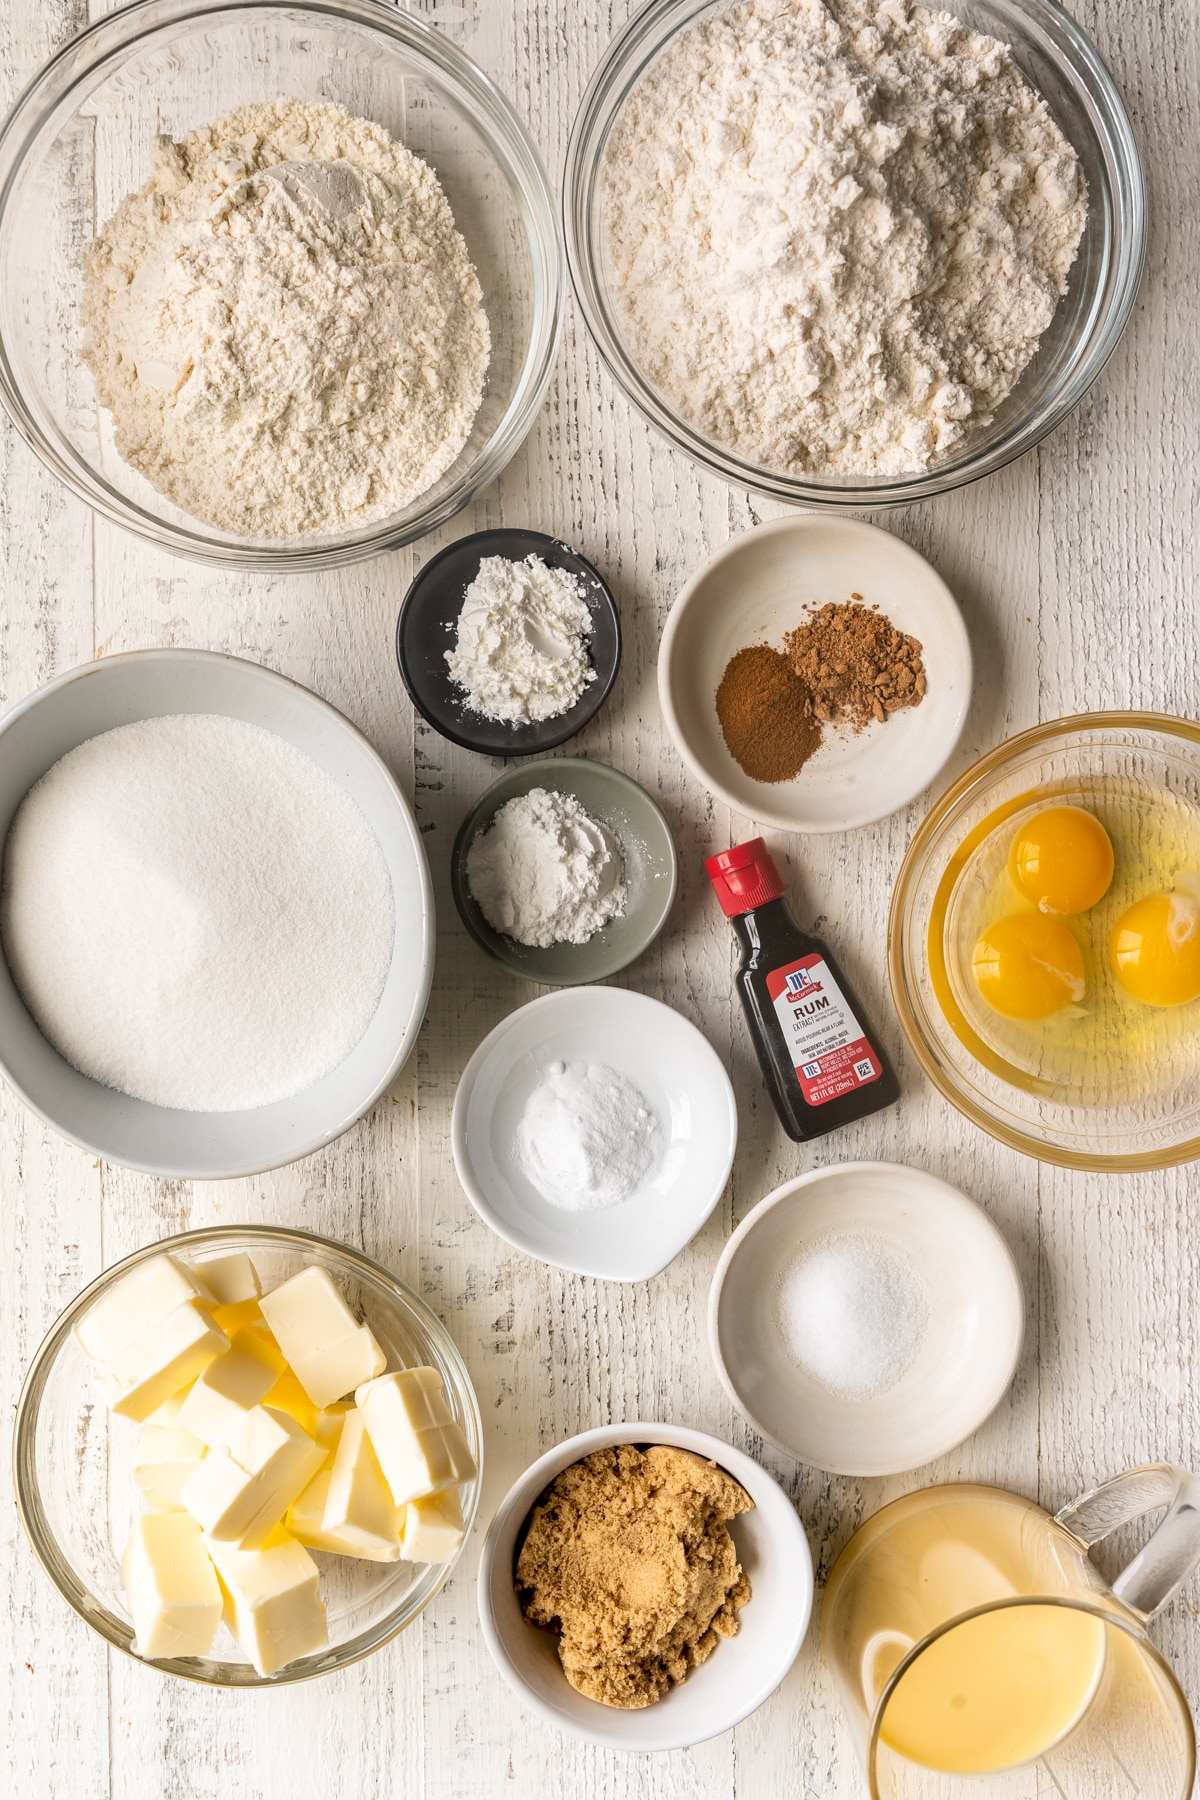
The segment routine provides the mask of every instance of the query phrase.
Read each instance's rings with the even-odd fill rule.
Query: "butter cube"
[[[258,1300],[262,1290],[258,1275],[248,1254],[237,1252],[200,1262],[192,1267],[193,1274],[208,1292],[215,1306],[228,1306]]]
[[[259,1405],[246,1412],[226,1443],[213,1447],[181,1491],[181,1500],[211,1539],[249,1549],[260,1548],[323,1463],[325,1453],[287,1414]]]
[[[177,1428],[179,1414],[189,1389],[185,1387],[170,1396],[147,1417],[146,1424],[171,1428]]]
[[[193,1300],[149,1324],[141,1335],[129,1342],[94,1379],[113,1411],[141,1422],[181,1388],[194,1381],[214,1358],[229,1348],[229,1339],[215,1326],[209,1313]]]
[[[402,1536],[402,1556],[409,1562],[437,1564],[451,1561],[461,1545],[464,1537],[464,1521],[458,1489],[452,1488],[438,1494],[410,1502],[403,1509]]]
[[[327,1467],[332,1465],[348,1412],[354,1411],[353,1402],[335,1402],[317,1413],[313,1434],[318,1444],[325,1450]]]
[[[263,1404],[289,1414],[309,1436],[316,1437],[318,1420],[321,1416],[321,1410],[313,1404],[291,1369],[285,1366],[264,1399]]]
[[[347,1338],[332,1346],[295,1359],[290,1365],[316,1406],[326,1407],[354,1390],[361,1384],[382,1373],[386,1366],[386,1358],[369,1328],[364,1325],[359,1327]]]
[[[331,1468],[321,1529],[342,1539],[356,1553],[377,1560],[398,1560],[400,1556],[400,1519],[374,1449],[366,1433],[362,1412],[356,1408],[346,1415]]]
[[[316,1564],[303,1546],[285,1533],[277,1533],[271,1544],[255,1550],[240,1549],[223,1540],[207,1539],[207,1548],[218,1573],[226,1597],[225,1616],[233,1635],[260,1675],[270,1675],[299,1658],[328,1646],[328,1631]]]
[[[222,1617],[222,1599],[217,1578],[196,1522],[182,1511],[139,1514],[122,1558],[122,1578],[135,1633],[134,1648],[137,1654],[151,1660],[173,1657],[204,1656],[210,1652]]]
[[[332,1470],[327,1467],[320,1471],[294,1503],[285,1520],[285,1530],[307,1547],[330,1553],[367,1560],[387,1562],[398,1560],[401,1553],[398,1543],[387,1542],[383,1547],[369,1548],[361,1540],[351,1538],[340,1528],[324,1526]]]
[[[184,1485],[199,1465],[205,1454],[206,1446],[199,1438],[184,1430],[148,1422],[142,1429],[136,1450],[133,1473],[135,1482],[151,1508],[156,1511],[178,1511],[183,1509],[181,1494]]]
[[[360,1387],[355,1397],[396,1506],[400,1507],[472,1478],[477,1471],[461,1429],[451,1418],[437,1371],[424,1368],[390,1373]]]
[[[212,1361],[192,1385],[179,1412],[178,1424],[210,1446],[226,1442],[249,1410],[263,1401],[279,1377],[282,1359],[263,1333],[245,1329],[234,1334],[229,1350]]]
[[[384,1370],[387,1361],[369,1328],[360,1325],[326,1272],[313,1265],[260,1299],[261,1310],[286,1359],[316,1407],[324,1407]]]
[[[91,1306],[74,1328],[76,1340],[95,1364],[107,1365],[144,1335],[154,1324],[183,1305],[207,1298],[190,1269],[175,1257],[165,1253],[135,1266]]]

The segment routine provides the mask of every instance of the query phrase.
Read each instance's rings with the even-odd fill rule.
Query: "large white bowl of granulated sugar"
[[[14,707],[0,722],[0,833],[4,846],[0,904],[0,1071],[26,1102],[62,1134],[105,1159],[166,1177],[227,1179],[278,1166],[323,1147],[368,1110],[400,1072],[419,1030],[431,982],[434,938],[432,893],[425,856],[410,808],[387,766],[351,722],[305,688],[256,664],[203,650],[149,650],[105,659],[69,672]]]

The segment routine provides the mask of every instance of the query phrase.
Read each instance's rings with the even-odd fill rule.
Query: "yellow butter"
[[[260,1548],[323,1463],[325,1453],[288,1414],[260,1405],[246,1411],[226,1443],[213,1447],[181,1491],[181,1500],[210,1538],[248,1549]]]
[[[450,1416],[440,1378],[435,1370],[420,1368],[386,1374],[357,1389],[356,1401],[395,1503],[399,1507],[472,1478],[477,1471],[461,1429]]]
[[[441,1564],[451,1561],[462,1544],[464,1535],[464,1520],[458,1489],[452,1488],[440,1493],[410,1502],[403,1508],[402,1531],[402,1554],[405,1560],[417,1563]]]
[[[151,1660],[174,1657],[205,1656],[210,1652],[222,1617],[222,1598],[217,1578],[196,1522],[183,1512],[158,1512],[138,1515],[122,1559],[122,1577],[135,1635],[133,1646],[137,1654]]]
[[[313,1265],[261,1298],[262,1313],[288,1363],[315,1406],[326,1407],[386,1368],[386,1359],[369,1328],[360,1324],[325,1271]]]
[[[212,1361],[229,1347],[228,1337],[215,1326],[208,1311],[193,1300],[151,1323],[142,1334],[128,1343],[94,1379],[113,1411],[141,1422],[183,1387],[193,1382]]]
[[[151,1508],[157,1511],[182,1511],[181,1490],[205,1456],[206,1444],[188,1431],[173,1426],[148,1423],[142,1429],[136,1450],[133,1473],[135,1482]]]
[[[334,1554],[373,1561],[389,1562],[397,1560],[400,1554],[399,1545],[389,1542],[379,1548],[367,1548],[360,1539],[349,1537],[340,1529],[324,1524],[332,1469],[327,1467],[321,1470],[289,1510],[285,1522],[285,1529],[307,1547]]]
[[[213,1360],[190,1387],[178,1414],[178,1425],[211,1446],[226,1442],[250,1409],[262,1403],[279,1378],[282,1359],[265,1334],[248,1328],[234,1333],[229,1350]]]
[[[364,1428],[363,1414],[356,1408],[346,1413],[329,1476],[321,1528],[375,1561],[400,1559],[400,1519],[377,1457]]]
[[[299,1658],[328,1646],[328,1629],[316,1565],[305,1548],[286,1533],[277,1533],[266,1547],[251,1550],[241,1549],[227,1542],[211,1538],[205,1540],[225,1594],[225,1618],[238,1643],[260,1675],[270,1675]]]
[[[93,1363],[105,1366],[140,1339],[157,1322],[187,1303],[206,1300],[207,1296],[188,1266],[166,1252],[138,1264],[95,1301],[74,1327],[74,1336]]]
[[[261,1284],[251,1258],[244,1252],[234,1252],[221,1257],[208,1259],[192,1265],[192,1273],[207,1291],[215,1306],[227,1306],[256,1301],[261,1293]]]

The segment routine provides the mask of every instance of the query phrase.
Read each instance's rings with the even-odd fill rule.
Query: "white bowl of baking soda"
[[[586,1275],[625,1281],[647,1280],[667,1266],[702,1227],[725,1190],[736,1145],[737,1113],[730,1077],[704,1034],[673,1008],[642,994],[605,986],[582,986],[544,995],[507,1016],[478,1046],[460,1080],[452,1114],[452,1146],[459,1179],[480,1216],[505,1240],[542,1261]]]
[[[380,756],[345,717],[300,685],[253,663],[201,650],[149,650],[105,659],[69,672],[13,707],[0,723],[0,832],[5,847],[0,902],[0,1071],[25,1101],[60,1133],[106,1160],[167,1177],[221,1179],[283,1165],[338,1137],[378,1099],[406,1061],[422,1019],[433,963],[433,906],[426,860],[409,806]]]

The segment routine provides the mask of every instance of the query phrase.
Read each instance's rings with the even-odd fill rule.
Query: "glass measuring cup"
[[[822,1638],[865,1762],[871,1800],[960,1800],[964,1792],[999,1800],[1188,1800],[1195,1771],[1195,1736],[1187,1702],[1171,1669],[1146,1635],[1146,1624],[1200,1562],[1200,1480],[1181,1469],[1155,1463],[1121,1474],[1051,1516],[1034,1503],[1002,1490],[966,1485],[922,1489],[881,1509],[848,1542],[832,1570],[822,1608]],[[1168,1511],[1149,1541],[1110,1586],[1089,1558],[1088,1549],[1122,1525],[1164,1506]]]

